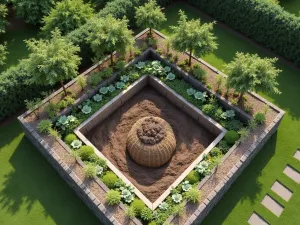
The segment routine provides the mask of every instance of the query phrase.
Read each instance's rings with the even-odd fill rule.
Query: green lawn
[[[292,157],[300,143],[299,135],[300,131],[300,108],[299,104],[300,94],[298,86],[300,82],[300,71],[280,61],[278,65],[283,71],[279,79],[282,95],[276,96],[265,96],[287,112],[278,132],[268,143],[230,190],[205,221],[204,224],[211,225],[225,224],[236,225],[245,224],[252,212],[255,211],[260,214],[271,224],[298,224],[299,219],[300,191],[299,186],[287,178],[282,172],[285,166],[289,164],[300,170],[300,163]],[[86,224],[90,225],[99,223],[93,215],[74,193],[24,136],[19,125],[16,120],[0,129],[0,224],[10,225],[21,224],[39,225],[44,224]],[[250,42],[222,26],[217,25],[215,29],[219,44],[219,48],[215,53],[205,57],[208,62],[220,69],[233,58],[236,51],[256,53],[262,56],[266,55],[263,50]],[[161,31],[167,34],[171,31],[167,27],[177,22],[177,13],[180,8],[186,11],[190,18],[200,18],[207,22],[209,20],[202,15],[181,2],[167,9],[168,22]],[[274,197],[283,204],[285,210],[279,219],[261,206],[260,202],[267,193]],[[285,203],[272,193],[270,187],[276,179],[282,182],[291,189],[294,193],[289,203]],[[18,47],[12,46],[16,51],[10,55],[13,65],[26,53],[18,51]],[[12,36],[6,40],[16,38],[20,40],[27,38],[16,36]]]
[[[286,114],[278,131],[268,142],[261,152],[257,156],[239,179],[235,183],[219,204],[215,208],[206,219],[203,224],[208,225],[226,224],[230,225],[239,224],[247,224],[247,221],[254,210],[261,215],[272,225],[295,224],[299,224],[300,216],[298,212],[300,203],[300,185],[298,185],[282,173],[287,163],[300,170],[300,162],[293,158],[296,148],[300,146],[300,140],[299,136],[300,130],[300,104],[299,106],[300,91],[298,85],[300,82],[300,70],[279,60],[277,66],[283,71],[278,80],[280,84],[281,95],[276,96],[272,95],[262,95],[286,111]],[[224,63],[228,63],[234,56],[235,52],[245,52],[256,53],[262,56],[272,56],[250,41],[241,37],[237,33],[233,32],[222,25],[218,24],[215,28],[215,33],[218,38],[219,49],[212,54],[204,58],[209,63],[221,70],[224,68]],[[169,25],[175,25],[178,18],[177,13],[179,9],[183,9],[190,18],[201,18],[201,21],[207,22],[212,20],[197,11],[182,3],[178,3],[168,8],[166,12],[169,20],[161,31],[169,36],[170,32]],[[262,206],[260,202],[266,194],[269,194],[281,203],[285,208],[283,214],[278,218]],[[279,180],[294,192],[292,197],[288,203],[285,202],[273,193],[270,188],[275,180]]]
[[[21,23],[20,25],[15,25],[18,27],[14,27],[14,24],[11,24],[12,29],[8,29],[5,34],[1,35],[0,36],[0,42],[1,44],[5,42],[7,42],[7,49],[8,53],[7,57],[6,64],[2,66],[0,66],[0,73],[8,68],[13,65],[16,65],[19,61],[20,59],[24,58],[28,55],[28,51],[25,44],[24,40],[36,37],[38,32],[38,28],[33,26],[27,25],[25,25]]]
[[[298,17],[300,14],[300,1],[298,0],[280,0],[280,5],[286,9],[288,11],[292,13],[297,15]]]

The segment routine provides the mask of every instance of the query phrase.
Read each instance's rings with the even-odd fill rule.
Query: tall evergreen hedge
[[[235,29],[240,31],[254,40],[264,45],[272,50],[288,59],[294,61],[295,65],[300,65],[300,17],[298,17],[285,11],[282,7],[266,0],[188,0],[190,4],[191,4],[211,15],[215,18],[225,22],[228,25]]]

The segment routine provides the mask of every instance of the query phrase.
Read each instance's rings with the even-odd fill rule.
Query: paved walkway
[[[284,210],[284,207],[280,204],[277,201],[267,194],[263,199],[261,203],[270,211],[275,215],[278,217],[281,215]],[[271,188],[271,190],[287,202],[289,201],[292,196],[293,192],[287,187],[279,181],[275,181]],[[287,165],[284,170],[283,173],[285,174],[294,181],[299,184],[300,184],[300,172],[295,169],[291,166]],[[254,211],[248,220],[249,225],[269,225],[269,223],[262,217],[255,212]],[[300,161],[300,151],[299,149],[294,153],[294,158],[295,158]]]

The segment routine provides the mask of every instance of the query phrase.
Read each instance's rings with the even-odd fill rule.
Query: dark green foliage
[[[150,208],[146,207],[143,207],[145,208],[141,211],[141,215],[140,215],[142,219],[142,220],[147,221],[148,221],[152,220],[153,216],[152,210]]]
[[[259,113],[255,113],[254,118],[255,122],[258,124],[264,124],[266,119],[266,118],[264,113],[257,112]]]
[[[218,147],[222,152],[222,154],[226,154],[228,151],[230,147],[225,140],[221,140],[218,145]]]
[[[11,0],[15,9],[16,9],[16,13],[18,17],[24,18],[26,23],[35,24],[39,24],[41,21],[43,16],[49,13],[51,9],[57,0]]]
[[[199,175],[196,171],[192,170],[187,176],[185,179],[185,180],[189,181],[190,184],[194,184],[196,183],[200,180],[200,176]]]
[[[118,181],[118,177],[112,172],[108,172],[103,176],[102,180],[105,185],[109,188],[112,189],[110,188],[114,188],[115,183]]]
[[[133,199],[135,200],[131,203],[131,207],[133,207],[136,211],[137,215],[140,215],[143,209],[146,207],[144,202],[142,200],[138,199]]]
[[[29,84],[28,81],[31,77],[26,71],[24,67],[22,60],[17,66],[11,67],[0,75],[0,105],[1,103],[0,112],[0,120],[4,119],[5,117],[13,114],[21,108],[25,106],[24,99],[32,99],[41,96],[41,90],[48,90],[50,86],[44,86],[32,84]]]
[[[221,122],[221,125],[227,129],[227,130],[231,130],[238,131],[243,127],[243,123],[240,121],[236,119],[232,119],[230,120],[226,120]]]
[[[222,152],[219,148],[215,147],[210,151],[210,155],[213,157],[216,157],[222,155]]]
[[[236,143],[235,142],[239,139],[239,136],[237,132],[232,130],[228,131],[225,135],[224,139],[227,143],[228,145],[232,145]]]
[[[192,72],[194,76],[195,77],[201,81],[204,81],[206,78],[207,72],[203,69],[197,64],[195,66],[194,64],[193,72]]]
[[[84,161],[85,161],[89,160],[90,156],[94,154],[94,152],[93,147],[89,146],[82,146],[78,151],[78,156]]]
[[[189,3],[214,16],[215,18],[225,22],[233,28],[242,32],[251,38],[280,54],[288,59],[293,60],[298,65],[300,65],[300,52],[299,48],[300,44],[300,18],[294,15],[289,13],[279,6],[267,0],[189,0]]]
[[[66,137],[64,138],[64,142],[69,145],[75,140],[77,140],[77,138],[75,134],[70,134],[66,135]]]
[[[48,133],[52,125],[52,122],[49,120],[42,120],[38,123],[37,128],[37,129],[40,133],[44,133],[44,134]]]

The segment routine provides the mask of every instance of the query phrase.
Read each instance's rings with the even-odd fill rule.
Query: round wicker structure
[[[171,126],[164,120],[158,117],[144,117],[136,122],[131,129],[128,135],[127,140],[127,149],[131,157],[137,164],[148,167],[158,167],[168,162],[171,158],[175,150],[176,146],[176,140]]]

